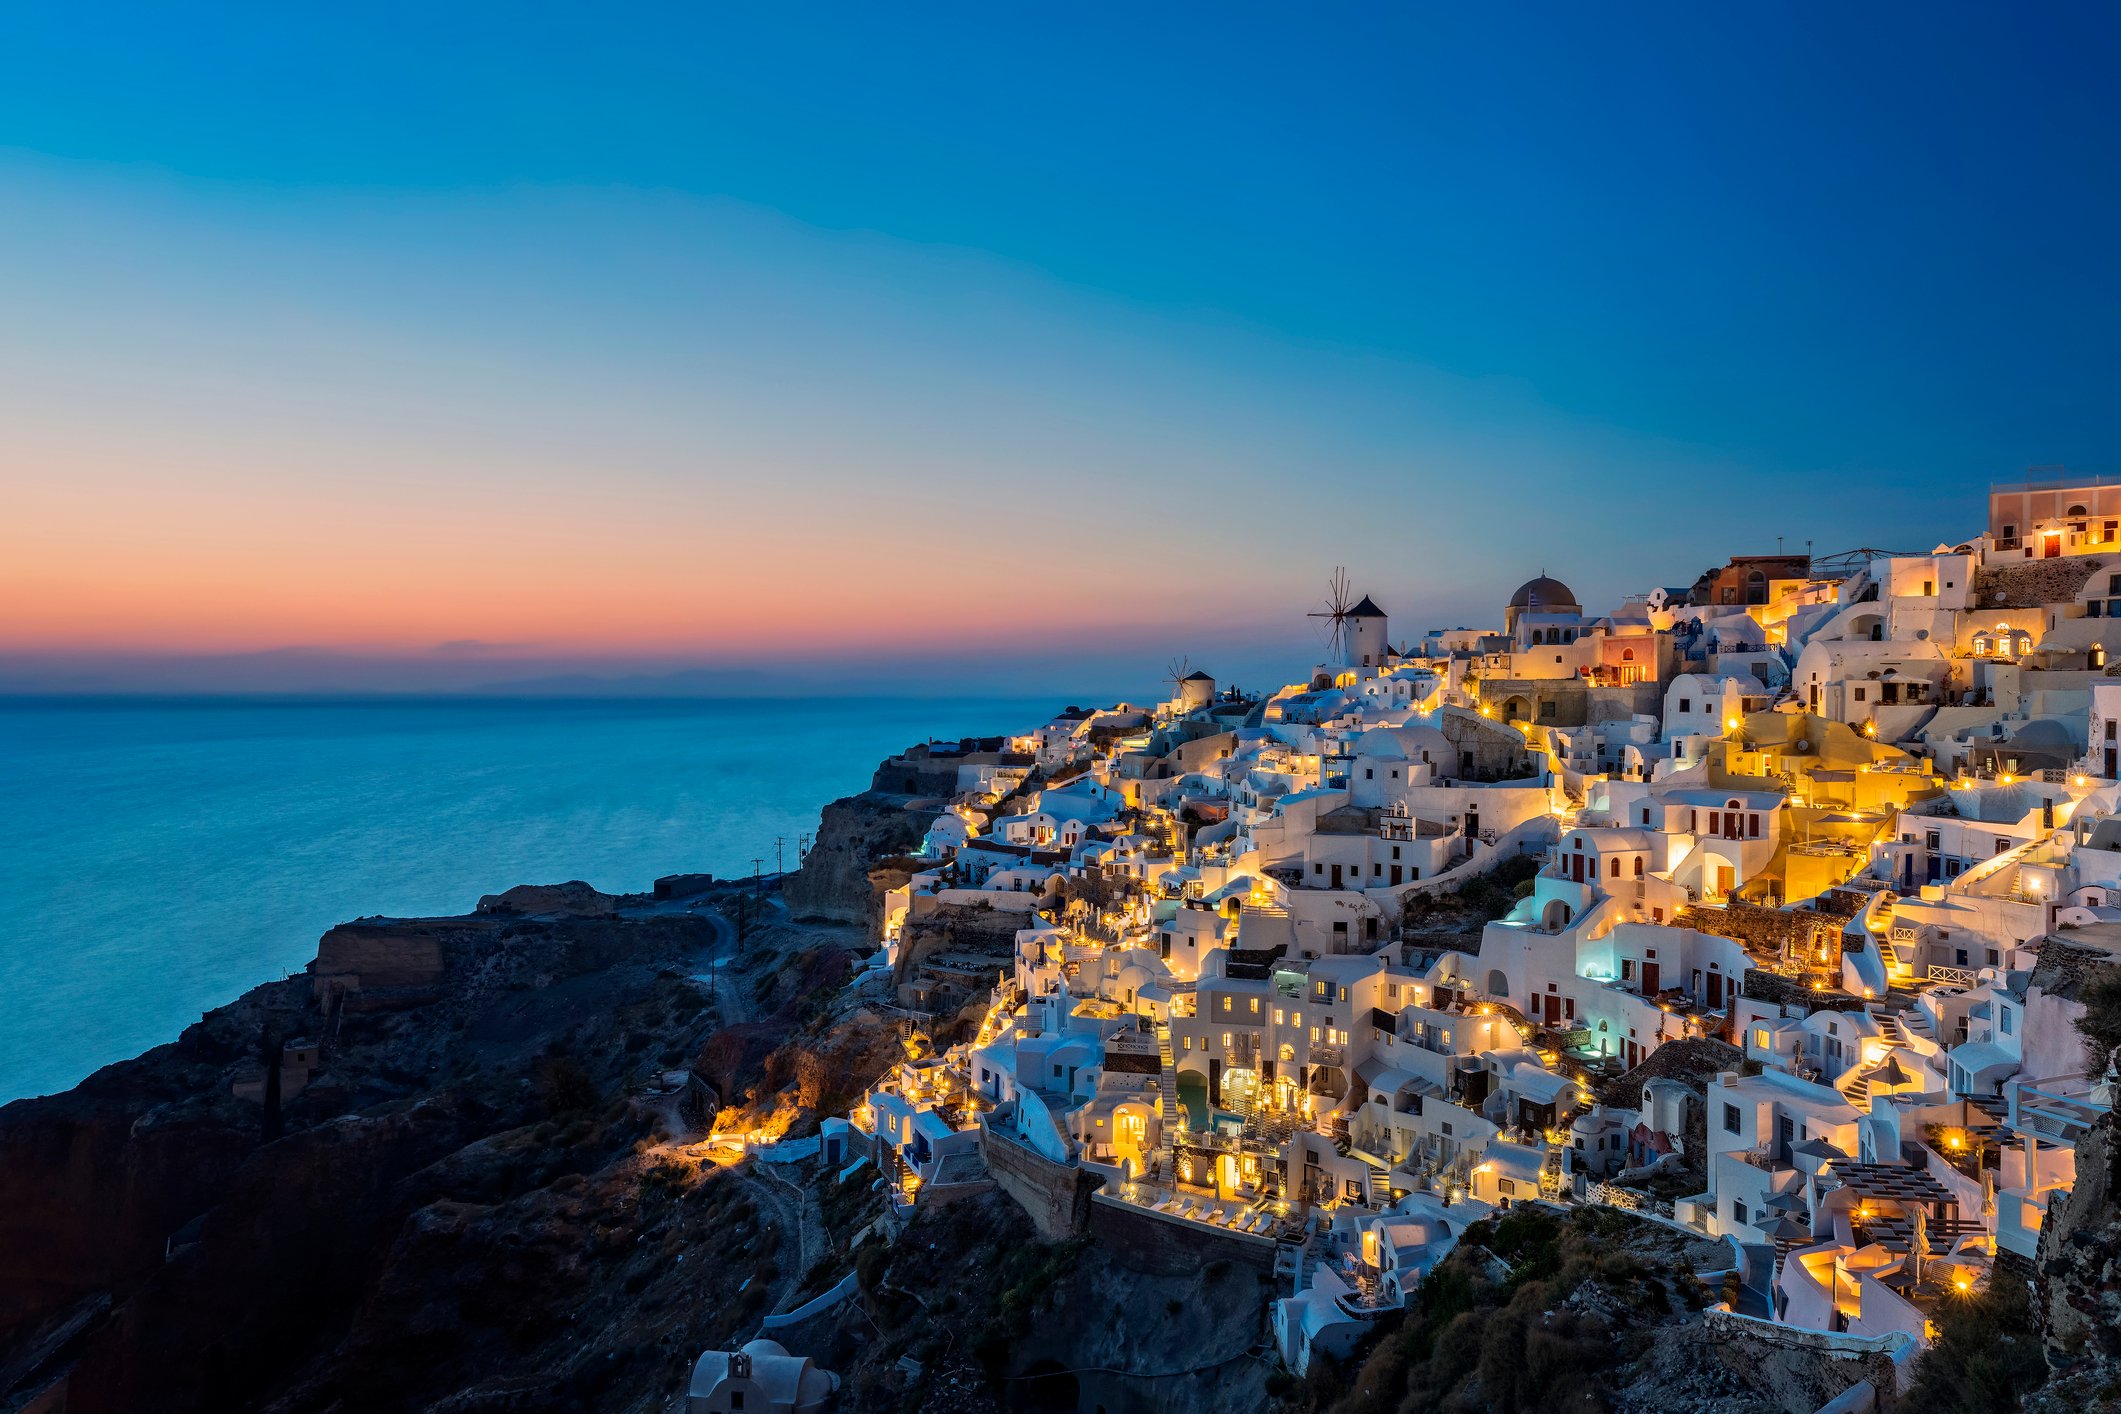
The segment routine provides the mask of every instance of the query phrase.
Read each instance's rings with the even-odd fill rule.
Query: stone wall
[[[1099,1194],[1090,1200],[1088,1225],[1091,1236],[1121,1264],[1135,1270],[1158,1275],[1179,1275],[1198,1271],[1217,1260],[1248,1267],[1270,1277],[1273,1273],[1277,1243],[1267,1238],[1212,1229],[1198,1223],[1157,1213]]]
[[[1091,1193],[1103,1180],[1075,1166],[1056,1163],[1007,1135],[983,1126],[980,1135],[980,1153],[995,1183],[1022,1207],[1043,1239],[1057,1242],[1080,1235],[1086,1226]]]
[[[1788,1414],[1810,1414],[1864,1381],[1889,1398],[1900,1386],[1902,1365],[1913,1358],[1914,1341],[1906,1335],[1862,1337],[1796,1328],[1715,1308],[1704,1312],[1704,1324],[1715,1341],[1716,1356],[1755,1389],[1779,1400]]]
[[[2032,560],[2026,563],[1976,571],[1972,589],[1974,606],[1980,608],[2033,608],[2074,601],[2083,588],[2107,564],[2098,558],[2069,558]]]

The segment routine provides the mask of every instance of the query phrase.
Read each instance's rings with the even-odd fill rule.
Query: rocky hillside
[[[751,1176],[714,1172],[665,1136],[688,1126],[682,1097],[644,1094],[654,1076],[690,1064],[724,1028],[766,1027],[785,1043],[847,971],[843,950],[865,945],[859,932],[756,927],[738,950],[726,894],[683,905],[596,896],[568,887],[498,895],[483,914],[444,920],[365,920],[327,935],[315,973],[267,985],[208,1015],[173,1043],[99,1073],[72,1092],[0,1108],[0,1409],[18,1408],[64,1378],[68,1411],[660,1408],[693,1355],[743,1333],[792,1275],[777,1268],[779,1209]],[[728,1082],[756,1088],[762,1068],[736,1068]]]

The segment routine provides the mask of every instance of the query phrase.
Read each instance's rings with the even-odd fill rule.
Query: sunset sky
[[[1979,528],[1985,483],[2042,463],[2119,474],[2121,201],[2116,11],[2105,7],[1282,7],[708,6],[662,9],[139,5],[18,7],[0,22],[0,688],[419,688],[811,662],[863,665],[891,684],[1151,679],[1173,652],[1254,674],[1317,656],[1306,612],[1337,563],[1394,614],[1394,633],[1493,620],[1514,584],[1545,568],[1593,605],[1789,542],[1918,549]]]

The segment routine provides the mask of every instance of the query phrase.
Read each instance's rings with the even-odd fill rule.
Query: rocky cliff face
[[[783,882],[783,895],[796,918],[855,924],[874,929],[880,920],[883,894],[906,879],[902,870],[876,874],[879,863],[918,849],[927,827],[941,807],[931,800],[926,809],[915,806],[913,797],[871,792],[831,802],[822,813],[817,839],[798,870]]]
[[[2121,1385],[2121,1208],[2117,1208],[2117,1167],[2121,1158],[2111,1115],[2076,1150],[2076,1182],[2068,1198],[2048,1214],[2041,1233],[2036,1262],[2035,1313],[2052,1377],[2025,1407],[2057,1414],[2103,1405]]]
[[[259,988],[188,1029],[178,1041],[101,1072],[70,1093],[0,1107],[0,1411],[64,1386],[69,1414],[248,1408],[423,1408],[487,1377],[559,1393],[502,1403],[511,1409],[583,1409],[586,1391],[665,1385],[682,1361],[661,1355],[624,1377],[618,1363],[577,1378],[584,1333],[570,1329],[549,1348],[508,1346],[510,1326],[566,1328],[576,1300],[614,1285],[629,1300],[651,1283],[630,1270],[637,1249],[674,1222],[649,1221],[641,1190],[662,1161],[635,1148],[651,1125],[626,1094],[659,1068],[687,1063],[719,1020],[692,976],[726,933],[717,919],[568,896],[577,915],[362,922],[331,951],[332,987],[302,976]],[[363,1363],[426,1321],[425,1337],[492,1342],[485,1355],[444,1367],[398,1364],[387,1377],[406,1386],[369,1403],[300,1392],[372,1386],[385,1377]],[[237,1100],[232,1083],[297,1036],[318,1043],[323,1063],[285,1103]],[[597,1232],[570,1247],[589,1188],[604,1192],[611,1221],[629,1229],[623,1254]],[[391,1007],[360,1011],[362,958],[377,962]],[[448,1304],[475,1289],[493,1293],[476,1321]],[[390,967],[421,956],[425,985],[409,989]],[[738,1241],[753,1235],[749,1218],[729,1218]],[[667,1321],[687,1342],[710,1333]]]

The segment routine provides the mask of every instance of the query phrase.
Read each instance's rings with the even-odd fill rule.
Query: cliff
[[[822,812],[818,837],[797,871],[783,879],[782,892],[792,914],[799,919],[858,924],[873,930],[880,924],[883,895],[907,879],[905,870],[879,870],[880,863],[909,854],[919,847],[928,826],[942,807],[938,801],[872,791],[832,802]]]
[[[2110,1114],[2076,1149],[2076,1181],[2067,1198],[2052,1208],[2042,1226],[2036,1261],[2034,1313],[2051,1379],[2026,1405],[2027,1409],[2056,1413],[2114,1406],[2114,1391],[2121,1390],[2121,1211],[2116,1205],[2121,1146],[2116,1144],[2115,1123]]]
[[[693,978],[733,931],[714,910],[674,911],[562,889],[569,909],[529,918],[500,912],[453,919],[365,920],[327,933],[313,973],[262,986],[190,1027],[177,1041],[100,1072],[69,1093],[0,1107],[0,1410],[14,1409],[62,1384],[68,1412],[427,1407],[471,1385],[506,1384],[512,1409],[583,1409],[587,1393],[619,1405],[666,1386],[690,1354],[730,1335],[748,1310],[736,1293],[762,1247],[748,1196],[707,1200],[700,1180],[679,1191],[655,1176],[675,1161],[656,1148],[656,1118],[631,1097],[664,1068],[686,1066],[723,1019],[751,1020],[750,974],[781,965],[770,941],[735,962],[715,1002]],[[667,1288],[653,1340],[636,1327],[661,1276],[640,1263],[696,1249],[717,1217],[736,1251],[726,1268],[694,1267],[692,1289],[729,1298],[681,1317]],[[236,1098],[238,1083],[268,1056],[283,1062],[262,1103]],[[611,1301],[616,1327],[591,1333],[571,1323],[586,1302]],[[378,1360],[387,1349],[422,1352],[417,1359]]]

